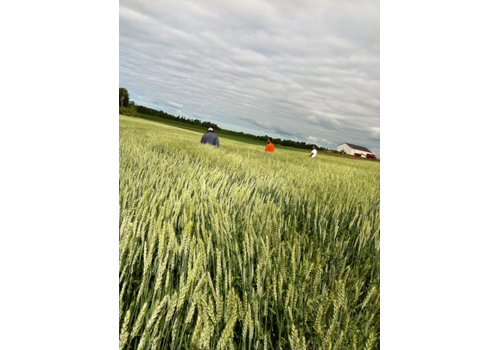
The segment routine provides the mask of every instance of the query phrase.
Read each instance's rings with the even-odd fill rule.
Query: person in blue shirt
[[[211,125],[208,129],[208,131],[202,136],[201,140],[201,144],[206,144],[213,145],[219,147],[219,139],[217,135],[216,136],[214,132],[215,128],[212,126]]]

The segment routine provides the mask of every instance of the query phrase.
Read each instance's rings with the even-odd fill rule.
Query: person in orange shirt
[[[267,143],[269,144],[266,147],[265,152],[268,152],[273,153],[275,149],[273,144],[272,143],[272,138],[268,138]]]

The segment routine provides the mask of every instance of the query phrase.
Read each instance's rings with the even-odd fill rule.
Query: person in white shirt
[[[313,149],[310,156],[311,157],[313,158],[316,157],[317,153],[316,147],[315,145],[311,146],[313,147]]]

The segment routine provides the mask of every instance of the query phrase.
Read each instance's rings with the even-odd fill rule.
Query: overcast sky
[[[119,18],[120,86],[127,89],[132,100],[141,105],[162,110],[171,114],[211,121],[226,129],[302,141],[333,149],[340,144],[346,142],[366,147],[380,157],[380,20],[378,0],[238,1],[212,1],[120,0]]]

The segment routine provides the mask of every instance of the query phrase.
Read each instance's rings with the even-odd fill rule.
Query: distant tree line
[[[193,125],[202,126],[207,128],[212,125],[216,130],[223,130],[217,126],[218,125],[209,121],[203,121],[196,119],[192,119],[181,116],[175,116],[160,110],[156,110],[145,106],[137,105],[137,112],[148,115],[159,117],[165,119],[173,120]]]
[[[265,142],[272,136],[266,135],[260,136],[229,130],[222,129],[216,124],[209,121],[203,121],[196,119],[192,119],[181,116],[175,116],[160,110],[155,110],[155,109],[140,105],[135,105],[134,101],[129,101],[128,91],[124,88],[120,88],[120,113],[123,114],[135,116],[139,113],[193,125],[200,126],[206,128],[213,126],[216,130],[223,131],[228,135],[238,136]],[[278,138],[272,138],[274,145],[284,146],[305,149],[311,149],[314,144]],[[318,150],[327,150],[327,149],[316,145]]]

